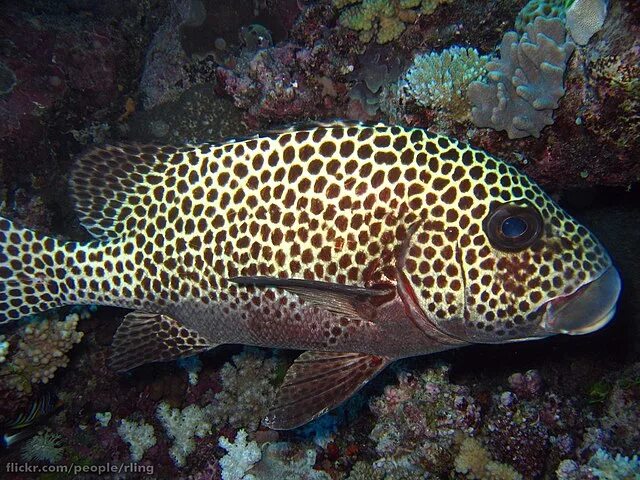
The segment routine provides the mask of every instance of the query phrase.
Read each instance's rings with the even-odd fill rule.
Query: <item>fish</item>
[[[622,281],[609,255],[597,238],[553,201],[534,181],[511,165],[455,139],[422,129],[393,125],[336,122],[293,127],[217,143],[177,146],[126,143],[96,147],[76,158],[70,174],[70,186],[80,221],[94,239],[82,243],[52,238],[0,218],[0,310],[4,322],[67,304],[111,305],[131,309],[114,335],[110,362],[115,371],[125,371],[146,363],[184,358],[226,343],[303,350],[288,370],[263,423],[273,429],[291,429],[307,423],[344,402],[394,360],[476,344],[492,344],[543,338],[557,334],[586,334],[605,326],[614,315]]]
[[[12,420],[5,422],[1,426],[3,433],[0,439],[0,447],[7,449],[35,435],[38,427],[48,419],[62,407],[56,395],[48,391],[41,396],[34,400],[27,411],[20,413]]]

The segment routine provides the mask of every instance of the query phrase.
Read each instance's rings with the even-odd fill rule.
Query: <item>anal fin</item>
[[[263,423],[270,428],[280,430],[296,428],[318,417],[343,403],[388,365],[393,360],[388,357],[359,353],[322,352],[309,351],[300,355],[286,373],[284,381],[277,394],[276,399]]]
[[[166,315],[153,313],[139,312],[131,312],[125,316],[114,337],[112,344],[112,351],[109,364],[115,370],[121,372],[149,362],[173,360],[193,355],[200,352],[208,350],[217,346],[197,332],[184,326],[178,321]]]

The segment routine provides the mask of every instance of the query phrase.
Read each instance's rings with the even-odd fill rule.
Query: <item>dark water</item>
[[[23,321],[1,326],[0,346],[7,341],[6,360],[0,355],[0,419],[6,424],[20,420],[21,428],[4,428],[7,436],[24,432],[24,438],[0,451],[1,478],[242,478],[243,471],[260,479],[309,478],[486,478],[639,479],[640,441],[640,192],[638,64],[640,11],[633,1],[611,0],[606,24],[585,46],[576,48],[563,76],[566,93],[553,113],[554,123],[535,136],[516,139],[473,123],[471,105],[462,97],[463,110],[454,100],[426,105],[397,87],[416,56],[458,45],[476,47],[481,55],[494,54],[504,32],[513,28],[526,1],[450,1],[425,14],[412,5],[399,10],[399,1],[388,2],[394,12],[386,21],[377,16],[368,29],[356,29],[344,13],[367,2],[282,0],[228,1],[151,0],[144,2],[75,0],[0,2],[0,213],[18,223],[59,238],[89,240],[75,212],[68,183],[74,157],[95,145],[122,141],[167,144],[212,141],[310,120],[346,119],[419,126],[462,139],[524,170],[604,243],[621,274],[623,286],[615,318],[602,330],[582,337],[558,336],[534,342],[475,346],[402,361],[379,376],[343,406],[302,429],[275,432],[259,425],[297,352],[223,346],[183,365],[172,362],[147,365],[122,375],[107,366],[112,337],[127,310],[105,307],[61,310],[38,315],[30,327]],[[377,42],[389,18],[400,19],[402,31],[385,43]],[[74,343],[56,327],[61,321],[79,338]],[[28,328],[44,329],[40,338]]]

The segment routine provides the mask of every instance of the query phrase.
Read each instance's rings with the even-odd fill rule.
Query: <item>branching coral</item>
[[[287,442],[281,442],[265,444],[261,450],[255,441],[247,442],[247,432],[242,429],[237,432],[235,441],[231,442],[225,437],[219,438],[219,445],[228,452],[219,462],[222,471],[221,475],[223,480],[244,480],[267,479],[290,480],[328,480],[332,478],[325,472],[316,470],[313,467],[316,461],[316,453],[313,448],[300,450],[293,448],[293,445]]]
[[[454,0],[333,0],[334,8],[340,9],[349,6],[341,12],[339,20],[341,24],[349,28],[360,32],[360,39],[364,42],[368,42],[375,36],[376,42],[381,44],[386,43],[399,37],[405,29],[407,24],[414,22],[420,14],[432,14],[440,3],[450,3]]]
[[[130,421],[126,419],[122,419],[117,429],[118,433],[124,442],[129,445],[132,461],[136,462],[140,461],[147,450],[156,444],[156,439],[153,426],[143,422]]]
[[[222,380],[223,390],[215,396],[215,400],[209,407],[212,413],[215,424],[221,425],[227,423],[233,427],[238,428],[242,427],[250,431],[255,431],[266,414],[275,394],[275,389],[272,383],[275,379],[276,374],[277,362],[274,358],[267,358],[265,353],[260,350],[247,348],[241,353],[233,357],[233,362],[228,362],[222,367],[220,375]]]
[[[9,357],[9,361],[3,363],[0,375],[7,376],[9,384],[19,391],[29,392],[33,384],[40,383],[48,383],[54,376],[57,369],[66,366],[69,360],[67,354],[74,344],[79,343],[83,336],[82,332],[77,331],[77,325],[80,317],[76,312],[67,316],[64,321],[58,321],[54,318],[47,318],[42,321],[35,321],[27,324],[19,334],[19,340],[13,354]]]
[[[195,405],[190,405],[181,410],[177,408],[171,408],[165,401],[157,407],[156,415],[165,429],[169,437],[175,441],[169,451],[171,457],[176,465],[180,467],[184,466],[186,458],[195,448],[195,437],[201,438],[210,433],[211,429],[211,424],[208,418],[207,411]]]
[[[640,460],[636,454],[630,458],[618,454],[614,457],[604,450],[598,450],[589,460],[588,465],[595,476],[600,479],[640,480]]]
[[[489,59],[489,56],[480,56],[475,49],[455,46],[438,53],[434,52],[416,56],[412,65],[408,70],[400,85],[403,90],[421,106],[449,112],[458,118],[463,118],[468,115],[471,108],[466,96],[468,86],[471,82],[479,79],[486,73],[485,66]]]
[[[558,107],[558,102],[565,92],[563,82],[566,65],[575,47],[573,43],[567,40],[564,24],[560,20],[537,17],[534,22],[526,27],[526,33],[519,39],[516,32],[505,32],[500,47],[501,58],[487,63],[488,82],[473,81],[469,87],[468,96],[473,106],[472,112],[473,122],[480,127],[489,127],[498,130],[506,130],[510,139],[525,137],[531,135],[538,137],[542,128],[553,123],[553,110]]]
[[[240,429],[237,434],[234,443],[221,436],[218,442],[220,446],[227,451],[227,454],[220,459],[219,463],[222,470],[221,476],[223,480],[245,480],[254,479],[253,475],[246,473],[252,468],[254,464],[260,460],[262,455],[260,449],[255,441],[247,442],[247,431]]]

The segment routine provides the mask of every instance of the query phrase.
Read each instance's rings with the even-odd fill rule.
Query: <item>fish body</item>
[[[0,219],[0,310],[7,320],[66,304],[98,304],[132,308],[114,338],[113,367],[122,371],[150,361],[175,359],[229,343],[307,350],[290,368],[266,424],[276,429],[298,426],[342,402],[393,360],[476,343],[497,343],[543,337],[557,333],[589,333],[607,323],[613,315],[621,281],[606,251],[594,236],[556,205],[534,182],[508,164],[450,138],[414,128],[336,123],[285,130],[222,143],[177,147],[118,145],[98,148],[80,157],[72,170],[71,184],[81,222],[96,239],[85,243],[58,241]]]

